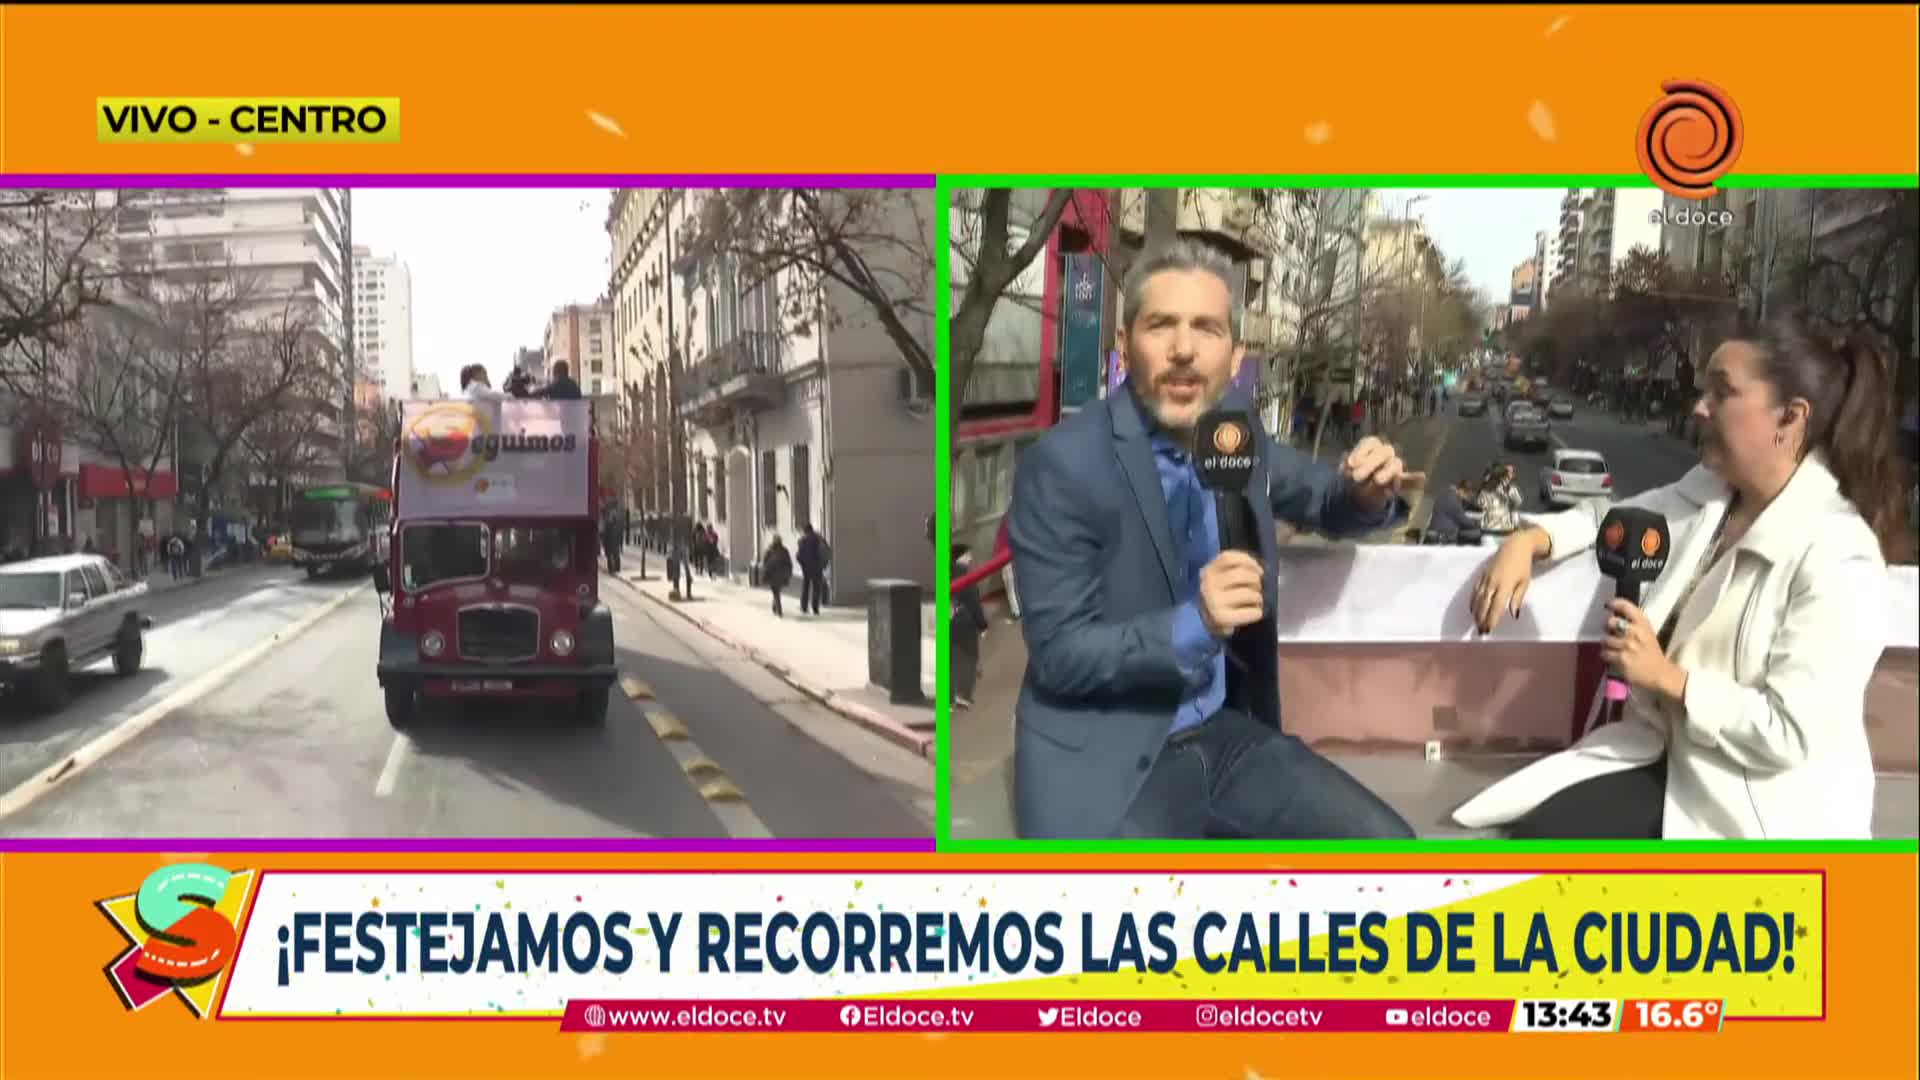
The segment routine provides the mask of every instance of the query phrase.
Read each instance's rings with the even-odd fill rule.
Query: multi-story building
[[[1559,219],[1549,276],[1548,289],[1550,295],[1575,287],[1580,283],[1581,258],[1585,192],[1577,188],[1569,189],[1561,201]]]
[[[410,395],[413,400],[434,400],[446,397],[442,381],[437,374],[415,372],[410,383]]]
[[[688,505],[687,431],[673,389],[677,374],[686,363],[691,289],[686,259],[675,257],[675,247],[693,223],[700,196],[691,192],[663,189],[616,189],[611,195],[607,228],[612,248],[609,293],[612,305],[613,349],[624,399],[621,411],[629,445],[647,465],[644,475],[628,477],[630,506],[640,514],[664,517],[686,516]]]
[[[565,364],[585,397],[594,402],[595,429],[605,436],[619,429],[621,396],[619,373],[613,361],[614,347],[612,306],[605,299],[591,303],[567,305],[556,310],[547,321],[542,352],[544,368],[527,368],[547,379],[553,378],[558,365]]]
[[[565,363],[586,397],[595,398],[614,395],[619,374],[612,365],[614,339],[611,328],[612,314],[611,305],[602,300],[591,303],[566,305],[553,313],[545,330],[543,349],[544,370],[537,373],[548,379],[552,378],[556,365]]]
[[[793,545],[800,525],[811,524],[833,544],[833,602],[859,602],[873,578],[902,578],[932,582],[931,552],[917,526],[904,528],[901,507],[926,504],[931,490],[933,430],[925,393],[912,380],[870,305],[834,281],[817,285],[816,317],[799,326],[787,318],[787,301],[815,286],[789,272],[753,282],[727,257],[690,258],[684,248],[707,194],[690,190],[615,190],[609,206],[611,348],[621,417],[637,467],[629,497],[636,512],[714,528],[731,577],[749,579],[773,534]],[[926,191],[860,194],[877,227],[907,231],[933,218]],[[928,276],[926,267],[891,264],[933,240],[914,236],[907,245],[877,245],[861,254],[878,273]],[[933,325],[921,316],[897,311],[930,350]]]
[[[249,300],[241,318],[259,322],[290,311],[310,324],[308,344],[319,351],[322,368],[335,374],[332,385],[299,407],[315,410],[321,421],[315,438],[330,444],[340,441],[339,410],[353,401],[347,332],[351,311],[350,198],[344,189],[306,188],[246,189],[136,190],[91,193],[91,202],[113,207],[112,227],[97,237],[90,259],[111,270],[119,282],[141,281],[163,297],[188,277],[211,272],[224,277]],[[46,518],[50,533],[35,526],[32,536],[50,535],[74,542],[88,536],[116,551],[131,552],[140,529],[166,530],[176,524],[169,499],[198,497],[212,452],[211,440],[191,422],[182,422],[160,468],[134,478],[133,490],[146,496],[129,503],[127,475],[105,450],[65,433],[63,464],[73,472],[51,495]],[[224,478],[237,490],[256,480],[244,465],[235,465]],[[8,536],[20,532],[8,511]],[[228,456],[231,463],[246,460],[245,453]]]
[[[407,265],[394,256],[374,256],[366,247],[353,248],[353,328],[355,351],[361,373],[379,385],[386,400],[399,399],[410,395],[414,377],[413,356],[411,276]]]
[[[1538,310],[1542,279],[1539,262],[1533,257],[1529,257],[1515,267],[1510,277],[1510,290],[1509,301],[1512,311],[1512,318],[1516,320],[1523,319]]]
[[[823,532],[834,551],[831,585],[833,603],[860,603],[873,579],[933,580],[933,554],[917,524],[932,509],[934,422],[929,404],[871,304],[835,280],[792,279],[788,270],[753,281],[730,259],[716,256],[688,267],[695,284],[684,317],[687,361],[675,379],[675,398],[688,429],[688,517],[715,528],[732,577],[749,579],[773,535],[792,545],[804,525]],[[864,199],[869,227],[905,238],[906,243],[861,245],[860,257],[881,280],[925,281],[932,288],[931,267],[918,265],[912,252],[931,250],[932,237],[911,235],[934,219],[930,191],[906,191],[824,197]],[[930,353],[934,336],[931,318],[903,306],[891,312]],[[792,323],[787,300],[812,287],[823,317]]]
[[[1551,303],[1556,268],[1560,258],[1560,240],[1558,230],[1537,232],[1535,249],[1537,254],[1539,301],[1542,310]]]

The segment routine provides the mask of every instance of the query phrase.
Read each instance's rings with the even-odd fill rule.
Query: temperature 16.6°
[[[1633,999],[1625,1002],[1622,1031],[1714,1033],[1720,1031],[1724,1018],[1723,1001],[1703,999]]]
[[[1516,1032],[1610,1032],[1615,1030],[1619,1021],[1618,1001],[1605,999],[1531,999],[1517,1001],[1512,1030]]]

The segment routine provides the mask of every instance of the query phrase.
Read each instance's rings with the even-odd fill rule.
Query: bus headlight
[[[554,632],[550,640],[550,648],[555,655],[564,657],[570,655],[574,649],[576,642],[573,634],[563,629]]]
[[[421,650],[428,657],[438,657],[444,652],[445,644],[444,636],[439,631],[430,631],[421,639]]]

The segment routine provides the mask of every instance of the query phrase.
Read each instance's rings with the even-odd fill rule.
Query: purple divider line
[[[432,853],[708,853],[763,852],[823,853],[933,853],[934,838],[761,839],[479,838],[372,838],[364,839],[330,838],[291,839],[285,838],[0,838],[0,853],[173,853],[185,851],[264,853],[328,853],[371,854],[393,852]]]
[[[137,173],[113,174],[0,174],[0,185],[22,188],[92,188],[147,187],[184,189],[207,188],[279,188],[284,187],[549,189],[611,187],[701,189],[734,188],[874,188],[933,189],[936,180],[933,174],[462,174],[344,173],[285,174]]]

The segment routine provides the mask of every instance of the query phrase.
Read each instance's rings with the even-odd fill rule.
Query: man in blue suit
[[[1247,488],[1262,556],[1222,549],[1214,496],[1202,487],[1191,458],[1194,426],[1211,407],[1250,405],[1229,396],[1245,350],[1232,323],[1231,265],[1208,247],[1183,239],[1137,260],[1124,287],[1121,345],[1128,366],[1125,387],[1064,421],[1022,454],[1007,526],[1029,657],[1016,712],[1015,805],[1018,830],[1027,838],[1412,838],[1413,831],[1399,815],[1339,768],[1281,729],[1278,683],[1276,519],[1336,537],[1356,536],[1403,522],[1407,511],[1398,489],[1418,484],[1390,446],[1369,437],[1337,468],[1315,462],[1255,431],[1259,461]]]

